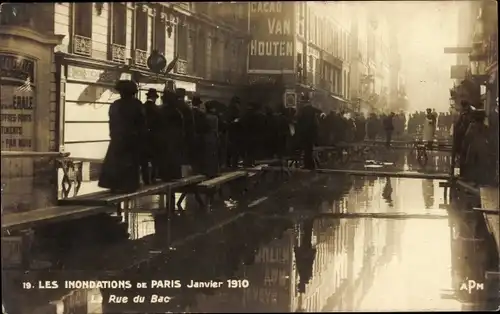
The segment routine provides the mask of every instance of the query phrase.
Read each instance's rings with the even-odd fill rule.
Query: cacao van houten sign
[[[276,1],[272,2],[249,2],[248,8],[249,20],[249,31],[252,35],[251,41],[249,42],[248,73],[274,74],[285,73],[294,73],[295,63],[294,64],[295,46],[295,25],[294,2],[287,2]]]

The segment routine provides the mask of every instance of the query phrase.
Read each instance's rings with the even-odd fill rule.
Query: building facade
[[[401,59],[398,48],[397,39],[387,20],[376,16],[376,12],[372,12],[370,7],[365,4],[357,3],[351,5],[351,14],[353,17],[351,25],[351,73],[350,84],[352,91],[352,97],[360,110],[366,112],[377,110],[385,111],[394,109],[394,104],[400,92],[401,72]]]
[[[231,4],[177,2],[173,3],[58,3],[51,4],[53,20],[53,33],[64,36],[62,43],[56,47],[57,74],[61,97],[59,106],[61,110],[59,119],[63,122],[60,128],[60,145],[74,156],[95,159],[103,159],[109,141],[108,132],[108,105],[119,97],[112,88],[116,79],[132,79],[139,83],[141,101],[145,100],[145,93],[150,88],[156,88],[161,94],[165,85],[183,88],[190,94],[198,93],[204,100],[214,99],[226,102],[238,91],[246,75],[244,58],[246,41],[245,33],[239,31],[238,27],[245,18],[241,5]],[[148,58],[154,50],[164,55],[168,63],[178,58],[171,73],[159,75],[150,71],[147,64]]]
[[[260,91],[262,83],[281,84],[283,90],[277,89],[275,95],[261,101],[272,103],[279,101],[284,101],[282,93],[287,90],[293,93],[309,93],[314,103],[325,110],[332,109],[347,102],[349,87],[349,65],[347,61],[349,52],[349,27],[343,26],[335,17],[341,16],[337,4],[317,2],[276,2],[248,2],[248,30],[252,37],[249,45],[247,67],[249,82],[258,86]]]

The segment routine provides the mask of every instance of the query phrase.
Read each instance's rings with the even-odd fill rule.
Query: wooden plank
[[[449,187],[451,186],[450,182],[439,182],[439,187]]]
[[[251,212],[251,213],[268,218],[284,219],[288,219],[293,220],[303,218],[320,218],[343,219],[361,219],[365,218],[378,219],[445,219],[449,218],[447,214],[430,214],[408,213],[386,213],[382,212],[378,213],[362,213],[358,212],[350,213],[316,213],[304,211],[298,212],[293,212],[286,215],[272,214],[263,214],[256,212]]]
[[[54,207],[43,208],[20,213],[7,214],[2,216],[2,230],[21,230],[30,228],[36,225],[56,222],[61,221],[81,218],[103,212],[111,212],[116,210],[114,208],[99,206],[56,206]]]
[[[455,181],[456,184],[464,189],[468,192],[470,192],[475,195],[480,196],[480,193],[479,188],[475,187],[472,183],[466,182],[462,180],[459,180]]]
[[[196,175],[169,182],[161,183],[142,187],[138,190],[134,192],[125,194],[115,194],[108,191],[98,192],[74,197],[66,199],[62,199],[57,202],[61,205],[75,205],[98,206],[104,206],[121,202],[127,200],[143,196],[150,195],[170,189],[174,189],[202,182],[206,177],[202,175]]]
[[[67,157],[71,154],[68,152],[45,152],[23,151],[1,151],[1,158],[30,158],[45,157],[56,158]]]
[[[217,177],[206,181],[204,181],[198,184],[198,187],[205,188],[207,188],[217,186],[236,179],[247,175],[247,172],[243,171],[233,171],[235,172],[230,172]]]
[[[358,176],[365,176],[388,177],[409,178],[422,179],[426,179],[447,180],[451,178],[449,174],[441,173],[425,173],[405,171],[394,172],[386,171],[362,170],[336,169],[317,169],[313,170],[303,169],[297,169],[289,169],[290,172],[317,173],[330,174],[344,174]],[[278,167],[265,167],[262,171],[279,171],[282,169]]]
[[[269,159],[267,160],[259,160],[255,161],[255,164],[258,165],[271,164],[275,164],[280,162],[280,159]]]
[[[498,209],[494,209],[478,208],[473,208],[474,211],[476,211],[484,213],[490,215],[498,215],[500,214],[500,210]]]
[[[84,162],[99,163],[103,163],[104,161],[104,159],[93,158],[75,157],[70,157],[63,159],[65,160],[77,162]]]

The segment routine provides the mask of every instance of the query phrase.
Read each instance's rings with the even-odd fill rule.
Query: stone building
[[[252,36],[249,46],[248,54],[248,78],[250,83],[260,86],[254,90],[261,90],[264,83],[281,84],[283,89],[275,88],[274,96],[262,101],[270,104],[282,101],[283,91],[294,94],[303,93],[309,93],[314,103],[325,110],[332,109],[346,103],[348,98],[349,70],[348,58],[349,50],[349,28],[341,24],[337,18],[342,15],[341,7],[331,3],[297,1],[293,2],[281,2],[250,2],[248,9],[249,13],[249,32]]]
[[[178,88],[185,88],[189,94],[199,93],[203,100],[215,99],[226,102],[240,89],[240,85],[246,82],[246,33],[238,30],[247,18],[245,5],[236,3],[191,3],[187,2],[165,3],[106,3],[40,3],[30,7],[22,13],[31,21],[22,27],[14,26],[2,27],[2,48],[24,54],[29,53],[36,61],[36,76],[32,82],[43,95],[42,102],[49,104],[47,108],[52,111],[51,124],[43,127],[43,131],[52,130],[50,149],[56,150],[62,147],[76,157],[103,159],[108,143],[108,106],[119,96],[111,89],[116,79],[132,79],[140,84],[140,100],[145,100],[145,93],[149,87],[162,92],[166,82]],[[155,50],[164,55],[168,62],[178,58],[173,71],[165,75],[159,75],[150,71],[147,64],[148,57]],[[30,36],[38,31],[50,39],[30,40],[28,45],[21,41],[22,36]],[[45,45],[42,52],[32,48],[33,42]],[[3,24],[13,24],[4,10]],[[9,34],[9,27],[16,28],[15,35]],[[49,150],[48,143],[45,147],[38,146],[37,150]]]

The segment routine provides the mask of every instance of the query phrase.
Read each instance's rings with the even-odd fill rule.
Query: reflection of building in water
[[[79,289],[74,291],[66,296],[61,300],[51,302],[57,309],[57,313],[66,314],[103,314],[102,303],[102,296],[100,290],[97,288],[94,289]]]
[[[243,266],[242,270],[238,272],[236,278],[242,278],[247,279],[250,283],[249,288],[243,289],[239,289],[242,299],[238,300],[239,308],[243,312],[281,312],[288,311],[291,303],[291,283],[295,280],[291,274],[293,274],[294,261],[293,250],[293,230],[288,230],[282,237],[260,247],[258,251],[253,264],[248,266]]]
[[[340,289],[347,278],[347,270],[348,264],[346,251],[347,243],[347,231],[348,221],[335,219],[319,219],[314,222],[314,232],[316,240],[315,246],[316,254],[313,264],[312,278],[308,282],[304,293],[299,293],[297,288],[294,289],[295,297],[292,306],[292,311],[321,311],[326,307],[328,299]],[[295,286],[298,286],[300,278],[296,273]]]
[[[155,224],[153,216],[151,213],[126,213],[126,215],[129,215],[128,222],[128,231],[130,235],[131,239],[139,239],[144,237],[155,233]]]
[[[433,207],[434,203],[434,181],[430,179],[423,179],[425,180],[421,180],[422,184],[422,190],[425,207],[426,209],[430,209]]]

